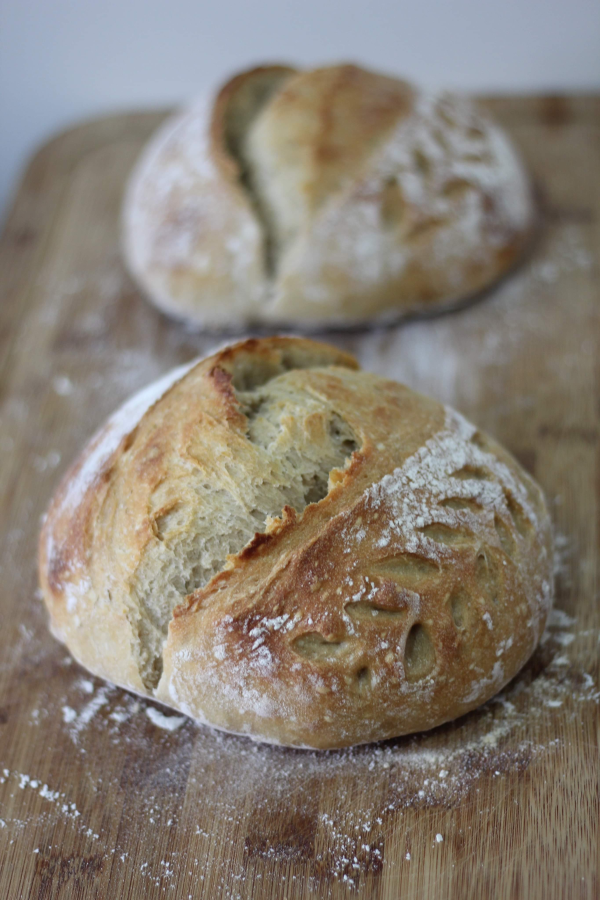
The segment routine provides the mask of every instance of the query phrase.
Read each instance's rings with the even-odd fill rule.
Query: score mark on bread
[[[349,64],[302,71],[285,66],[262,66],[239,74],[226,83],[212,103],[203,103],[168,120],[148,144],[130,180],[123,215],[123,246],[128,267],[151,301],[167,312],[209,327],[230,327],[244,323],[299,324],[308,327],[355,324],[451,305],[477,293],[506,272],[522,254],[532,234],[534,213],[530,183],[518,156],[504,132],[468,99],[446,93],[430,94],[406,82]]]
[[[217,727],[271,742],[325,748],[381,739],[436,726],[484,702],[511,679],[532,652],[541,633],[552,597],[550,523],[540,490],[508,453],[451,410],[398,384],[358,370],[355,360],[332,347],[300,339],[275,338],[242,342],[178,373],[112,418],[67,475],[50,508],[40,543],[40,574],[54,632],[91,671]]]

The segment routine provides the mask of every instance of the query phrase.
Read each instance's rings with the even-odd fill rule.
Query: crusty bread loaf
[[[90,671],[217,727],[271,742],[318,748],[340,747],[430,728],[469,711],[496,693],[521,668],[540,638],[552,597],[552,555],[549,517],[540,490],[509,454],[453,411],[394,382],[359,370],[354,358],[326,345],[290,337],[245,341],[176,372],[135,398],[105,425],[67,475],[50,508],[40,542],[41,582],[54,633]]]
[[[225,85],[212,105],[205,102],[169,120],[149,144],[131,178],[124,207],[124,251],[130,270],[150,299],[167,312],[210,327],[229,327],[246,323],[294,324],[309,327],[349,325],[448,306],[476,293],[502,275],[521,254],[531,234],[534,217],[531,189],[520,162],[505,134],[467,99],[447,94],[428,94],[405,82],[349,65],[300,72],[285,66],[265,66],[242,73]]]

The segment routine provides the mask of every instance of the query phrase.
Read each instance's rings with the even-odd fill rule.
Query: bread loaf
[[[352,325],[445,307],[475,294],[503,274],[521,254],[531,235],[534,216],[530,185],[518,157],[504,133],[469,100],[446,93],[429,94],[405,82],[348,65],[304,71],[282,66],[265,66],[242,73],[226,84],[213,103],[203,103],[168,120],[148,145],[131,178],[124,207],[124,253],[131,272],[151,300],[167,312],[205,326],[220,328],[245,323],[289,324],[310,327]]]
[[[107,422],[66,476],[50,507],[40,541],[40,577],[54,633],[91,672],[216,727],[270,742],[313,748],[341,747],[431,728],[478,707],[511,679],[532,653],[542,632],[552,597],[552,555],[549,517],[540,489],[506,451],[452,410],[397,383],[359,370],[355,359],[329,346],[299,338],[248,340],[176,372],[135,398]]]

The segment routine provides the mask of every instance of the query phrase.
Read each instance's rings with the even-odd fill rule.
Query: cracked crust
[[[302,71],[285,66],[263,66],[238,74],[223,87],[212,104],[206,102],[169,120],[151,141],[132,175],[124,208],[123,249],[130,270],[150,299],[166,312],[215,328],[251,323],[307,326],[354,325],[453,305],[485,288],[509,269],[524,251],[533,231],[534,211],[530,185],[519,159],[504,133],[467,99],[448,94],[428,94],[403,81],[349,65]]]
[[[541,491],[508,453],[453,411],[398,384],[358,370],[355,360],[329,346],[298,339],[275,338],[242,342],[180,372],[111,419],[67,475],[50,508],[40,541],[40,578],[54,633],[91,672],[162,702],[212,726],[275,743],[321,748],[341,747],[431,728],[477,707],[510,680],[531,654],[542,632],[552,596],[550,522]]]

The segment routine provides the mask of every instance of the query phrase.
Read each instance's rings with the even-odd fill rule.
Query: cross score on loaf
[[[505,450],[452,410],[397,383],[359,370],[355,359],[325,344],[290,337],[244,341],[173,373],[135,397],[107,422],[66,476],[51,505],[40,540],[40,577],[53,631],[93,673],[162,702],[212,726],[271,742],[318,748],[341,747],[431,728],[473,709],[497,692],[521,667],[538,643],[552,599],[551,523],[540,489]]]

